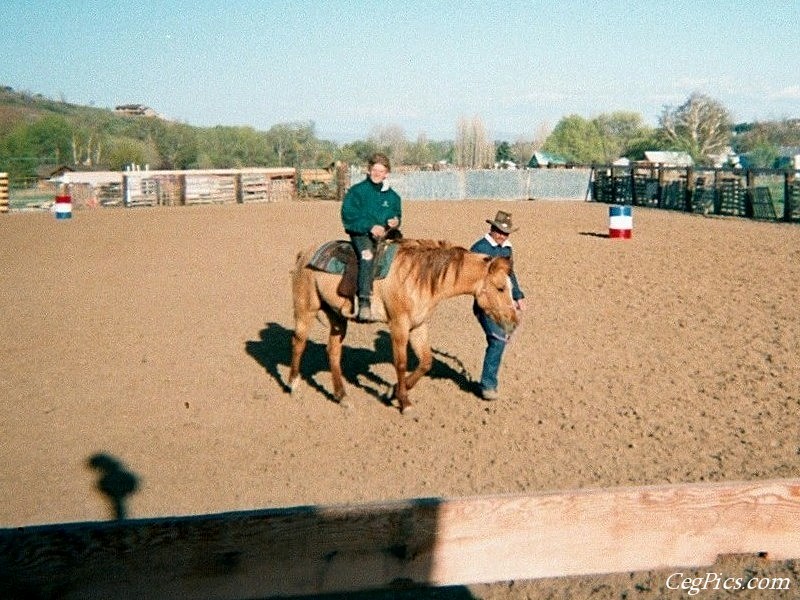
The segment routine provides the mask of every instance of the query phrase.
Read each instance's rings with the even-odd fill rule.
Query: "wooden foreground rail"
[[[763,553],[773,559],[800,558],[800,479],[564,491],[534,495],[491,496],[460,499],[424,499],[357,506],[300,507],[193,517],[50,525],[0,530],[0,588],[17,597],[84,598],[88,597],[237,599],[382,589],[410,585],[433,586],[711,565],[720,554]]]

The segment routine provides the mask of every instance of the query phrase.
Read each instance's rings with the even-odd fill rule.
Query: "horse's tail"
[[[290,272],[291,276],[291,281],[294,312],[296,318],[304,312],[310,309],[318,303],[318,297],[315,279],[311,269],[306,268],[314,250],[313,248],[307,248],[296,253],[294,264]]]

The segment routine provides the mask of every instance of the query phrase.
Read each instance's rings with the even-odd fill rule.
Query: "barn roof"
[[[652,164],[657,164],[667,166],[677,166],[686,167],[694,165],[691,157],[688,153],[680,151],[645,151],[645,159]]]
[[[567,164],[567,160],[559,155],[545,152],[537,151],[532,156],[528,163],[528,167],[533,168],[540,167],[544,167],[552,165],[558,165],[562,166]]]

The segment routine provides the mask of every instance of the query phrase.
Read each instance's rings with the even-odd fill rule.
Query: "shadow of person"
[[[87,462],[89,467],[99,472],[100,476],[95,487],[105,496],[110,503],[116,520],[123,520],[127,518],[126,499],[139,488],[139,479],[136,475],[125,468],[120,461],[105,453],[98,453],[91,456]]]

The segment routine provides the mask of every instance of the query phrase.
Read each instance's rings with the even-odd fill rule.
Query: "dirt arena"
[[[343,356],[351,410],[335,405],[325,358],[326,327],[317,324],[306,353],[300,390],[292,397],[284,391],[292,326],[289,272],[297,249],[342,235],[337,204],[322,202],[75,211],[71,220],[56,220],[49,214],[0,214],[0,527],[110,519],[110,508],[96,488],[97,473],[86,461],[101,452],[115,459],[140,482],[126,504],[128,518],[200,514],[258,508],[440,496],[449,497],[612,486],[797,477],[800,473],[800,226],[635,208],[632,240],[608,239],[608,206],[581,202],[406,202],[403,231],[407,237],[447,239],[466,247],[483,234],[498,207],[510,211],[520,231],[512,236],[518,277],[528,299],[524,320],[508,348],[501,372],[501,400],[489,404],[473,395],[485,344],[466,297],[443,302],[430,322],[435,368],[411,393],[419,420],[405,418],[383,400],[394,379],[388,335],[383,325],[352,325]],[[472,586],[452,598],[660,598],[668,594],[663,573],[630,574]],[[762,598],[800,597],[800,565],[743,557],[721,567],[735,574],[778,573],[793,579],[790,595],[772,592]],[[719,597],[752,597],[743,592]]]

